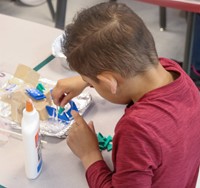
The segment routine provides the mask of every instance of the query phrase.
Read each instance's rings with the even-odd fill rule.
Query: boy
[[[71,98],[79,94],[86,86],[91,86],[103,97],[109,101],[120,104],[128,104],[124,114],[121,118],[116,126],[113,141],[112,160],[113,158],[114,171],[111,171],[106,164],[99,150],[96,135],[91,121],[88,125],[78,113],[73,112],[75,122],[69,132],[67,139],[67,144],[71,149],[80,159],[86,170],[86,176],[89,186],[96,188],[100,187],[145,188],[194,188],[197,180],[200,160],[200,101],[199,92],[193,82],[181,68],[179,65],[172,61],[164,58],[158,59],[153,38],[141,19],[129,8],[126,5],[118,3],[102,3],[81,12],[72,24],[67,27],[66,32],[65,54],[69,63],[70,68],[78,72],[81,77],[59,80],[52,93],[56,105],[64,106]]]

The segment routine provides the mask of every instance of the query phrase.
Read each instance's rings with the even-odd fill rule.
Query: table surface
[[[85,172],[80,161],[71,151],[66,144],[65,139],[44,136],[42,139],[48,142],[47,144],[43,145],[42,152],[44,165],[40,176],[34,180],[27,180],[24,169],[24,160],[22,142],[21,138],[16,136],[0,132],[0,185],[8,187],[32,187],[37,188],[44,187],[82,187],[80,188],[88,187],[85,177]],[[18,64],[22,63],[31,67],[35,66],[48,56],[51,52],[51,45],[54,40],[62,31],[60,30],[48,27],[38,24],[10,17],[6,16],[0,14],[0,21],[1,25],[0,36],[0,72],[3,71],[13,74]],[[93,120],[97,132],[101,132],[104,136],[113,135],[114,129],[116,123],[123,113],[124,109],[124,105],[117,105],[109,103],[100,97],[92,88],[88,88],[85,92],[89,92],[92,96],[94,102],[84,115],[86,121]],[[38,71],[41,76],[53,80],[57,80],[61,78],[69,77],[77,74],[70,71],[65,68],[65,60],[56,58],[54,60]],[[103,155],[107,163],[112,169],[111,152],[103,151]],[[8,138],[7,142],[1,142],[1,136]],[[5,126],[0,122],[0,127]]]
[[[24,160],[22,142],[21,138],[16,136],[0,132],[0,185],[8,187],[26,187],[33,188],[70,187],[79,187],[84,188],[88,187],[85,177],[85,172],[80,161],[71,151],[66,144],[65,139],[44,136],[42,139],[48,142],[47,144],[43,145],[42,152],[44,165],[40,176],[34,180],[27,180],[24,169]],[[55,29],[38,24],[6,16],[0,14],[0,21],[1,25],[0,36],[0,72],[3,71],[13,74],[18,64],[22,63],[32,67],[36,66],[38,62],[42,61],[47,56],[51,53],[51,49],[50,49],[52,42],[61,32],[61,30]],[[112,104],[103,99],[91,88],[87,88],[85,92],[89,92],[92,96],[94,102],[84,115],[87,122],[93,119],[96,131],[97,132],[101,132],[104,136],[113,135],[115,125],[123,113],[125,106]],[[68,70],[67,71],[65,59],[55,58],[55,59],[38,71],[41,76],[53,80],[57,80],[61,78],[69,77],[77,74]],[[112,169],[111,152],[103,151],[104,158],[110,168]],[[7,137],[7,142],[1,142],[1,136]],[[0,122],[0,127],[4,125]]]
[[[200,0],[136,0],[139,1],[144,2],[157,5],[165,7],[169,7],[178,9],[190,12],[200,13]]]
[[[55,38],[63,32],[61,30],[36,23],[19,19],[12,17],[0,14],[0,21],[1,25],[0,34],[0,69],[3,70],[7,68],[7,64],[12,65],[8,68],[13,73],[19,63],[30,65],[30,67],[34,67],[46,58],[51,54],[51,45]]]

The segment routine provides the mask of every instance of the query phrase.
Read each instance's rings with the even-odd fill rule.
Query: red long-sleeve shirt
[[[163,58],[159,60],[163,66],[168,70],[179,72],[180,76],[174,82],[145,94],[140,100],[133,105],[126,108],[125,113],[116,126],[113,142],[112,160],[113,158],[114,171],[111,171],[103,160],[94,163],[87,169],[86,176],[89,186],[93,188],[97,188],[101,187],[108,188],[112,187],[123,188],[194,188],[196,183],[200,161],[200,95],[198,90],[192,81],[181,68],[181,67],[172,61]]]

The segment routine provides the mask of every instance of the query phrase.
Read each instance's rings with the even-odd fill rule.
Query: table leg
[[[196,14],[191,12],[188,13],[187,27],[186,38],[185,45],[184,60],[183,64],[183,68],[186,72],[189,76],[191,71],[192,57],[193,46],[194,40],[195,24]]]
[[[47,0],[48,8],[49,6],[50,11],[53,21],[55,20],[55,13],[54,8],[52,2],[52,0]]]
[[[66,7],[67,9],[67,0],[57,0],[56,14],[55,19],[55,27],[60,29],[64,29],[65,25]]]
[[[194,38],[192,50],[191,61],[192,65],[195,69],[197,71],[200,71],[200,34],[199,36],[200,32],[200,14],[198,13],[195,14],[194,26],[195,24],[194,29],[194,34],[193,38]],[[198,79],[200,82],[200,73],[198,72],[197,72],[198,74]]]
[[[160,18],[159,16],[160,27],[160,31],[164,31],[166,28],[166,7],[159,7],[159,12],[160,16],[159,14]]]

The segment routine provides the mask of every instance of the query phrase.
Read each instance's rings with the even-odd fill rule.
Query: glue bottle
[[[40,122],[39,115],[35,108],[34,107],[32,102],[30,98],[29,100],[26,101],[26,106],[24,110],[23,111],[22,124],[21,122],[22,130],[23,144],[24,148],[25,164],[25,169],[26,175],[28,179],[34,179],[40,174],[42,167],[42,157],[41,152],[40,131]]]

